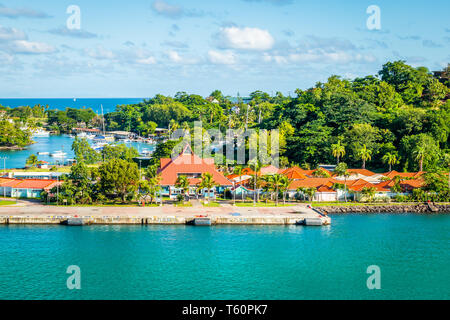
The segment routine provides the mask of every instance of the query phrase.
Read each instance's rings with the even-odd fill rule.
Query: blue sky
[[[0,0],[0,98],[42,97],[150,97],[158,93],[173,95],[179,90],[206,95],[218,88],[228,95],[246,95],[255,90],[262,90],[272,93],[279,91],[288,94],[297,88],[306,89],[334,74],[349,78],[376,73],[386,61],[402,59],[415,66],[425,66],[433,70],[442,69],[450,60],[450,25],[448,15],[450,4],[448,0],[417,1],[413,0],[384,1],[378,0],[323,1],[285,0],[213,0],[203,1],[161,0],[97,1],[77,0],[66,1],[42,0]],[[81,11],[81,30],[67,30],[66,22],[70,15],[65,12],[70,5],[77,5]],[[371,5],[379,6],[381,14],[381,30],[369,30],[365,23],[370,16],[365,10]]]

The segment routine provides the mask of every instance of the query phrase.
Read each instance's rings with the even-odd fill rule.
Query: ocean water
[[[275,226],[227,226],[205,227],[175,226],[100,226],[78,227],[50,226],[0,226],[0,299],[221,299],[450,299],[450,215],[412,215],[357,215],[333,216],[333,224],[327,227]],[[81,268],[81,290],[67,290],[67,266],[76,265]],[[372,265],[380,266],[381,273],[381,290],[367,289],[367,268]]]
[[[52,153],[61,150],[67,153],[65,160],[74,158],[74,154],[71,148],[74,140],[67,135],[52,135],[49,137],[38,137],[32,138],[36,143],[29,146],[23,150],[0,150],[0,170],[6,167],[6,169],[21,168],[25,167],[26,161],[29,156],[33,154],[38,156],[38,160],[49,162],[51,164],[55,164],[59,159],[60,163],[63,159],[54,158],[49,155],[37,155],[37,152],[48,152]],[[143,143],[133,142],[125,144],[129,147],[135,147],[140,153],[143,149],[147,149],[151,151],[155,149],[155,146]],[[93,141],[88,140],[92,145]],[[2,159],[5,158],[5,161]]]
[[[101,113],[101,105],[103,105],[104,113],[112,112],[116,110],[116,106],[119,105],[136,104],[142,102],[145,98],[86,98],[74,99],[76,98],[69,99],[65,98],[55,99],[32,98],[26,99],[8,99],[0,98],[0,105],[7,107],[13,108],[21,106],[28,106],[32,107],[37,104],[44,105],[49,105],[50,109],[54,109],[65,110],[67,107],[80,109],[85,108],[91,108],[100,115]]]

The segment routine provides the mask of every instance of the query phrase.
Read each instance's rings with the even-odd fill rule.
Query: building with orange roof
[[[386,177],[393,179],[398,176],[404,178],[414,178],[416,179],[421,177],[425,172],[399,172],[394,170],[383,174]]]
[[[289,178],[291,180],[297,180],[306,179],[307,177],[306,173],[305,175],[303,169],[296,167],[291,167],[293,168],[289,168],[283,171],[282,170],[282,174]]]
[[[161,177],[161,185],[163,188],[163,194],[168,195],[172,198],[175,198],[183,192],[174,186],[179,176],[185,176],[188,178],[190,185],[189,194],[195,195],[203,173],[210,173],[212,176],[214,181],[218,186],[213,190],[204,190],[201,192],[204,197],[209,191],[211,199],[215,197],[216,192],[222,192],[227,188],[232,187],[233,183],[229,180],[220,172],[215,168],[214,158],[201,158],[194,154],[190,146],[191,145],[186,145],[179,155],[173,159],[167,158],[160,159],[160,168],[157,170]]]
[[[2,178],[0,181],[0,196],[6,197],[19,198],[40,198],[41,194],[45,191],[49,191],[56,186],[62,183],[55,180],[29,179],[18,179]]]

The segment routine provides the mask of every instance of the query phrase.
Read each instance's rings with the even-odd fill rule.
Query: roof
[[[54,187],[58,182],[55,180],[32,179],[26,179],[22,180],[14,179],[0,179],[0,186],[5,187],[9,187],[21,189],[50,189]]]
[[[331,178],[307,178],[305,179],[292,181],[292,182],[289,187],[290,190],[296,190],[299,188],[318,188],[324,186],[330,187],[331,188],[335,183],[339,183],[341,182]]]
[[[160,168],[158,171],[161,175],[161,185],[175,185],[179,174],[184,174],[195,173],[202,174],[208,172],[213,175],[213,180],[218,184],[224,186],[231,186],[232,182],[223,176],[224,175],[217,170],[214,163],[214,159],[210,158],[202,159],[193,153],[190,145],[187,145],[175,159],[166,159],[164,158],[160,160]],[[199,178],[190,179],[190,185],[195,185],[199,182]]]
[[[417,178],[423,175],[426,172],[399,172],[394,170],[383,174],[383,175],[392,179],[393,178],[397,176],[408,178]]]
[[[282,170],[282,174],[292,180],[298,180],[307,178],[306,174],[304,174],[304,170],[300,169],[302,168],[295,167],[291,167],[293,168],[289,168],[283,171]]]
[[[276,174],[280,173],[280,169],[272,165],[268,165],[270,166],[263,167],[260,171],[262,175],[265,175]]]
[[[351,174],[360,174],[366,176],[372,176],[377,174],[369,170],[365,169],[348,169],[347,171]]]

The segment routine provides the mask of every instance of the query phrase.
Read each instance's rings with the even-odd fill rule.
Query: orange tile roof
[[[50,189],[58,183],[56,180],[33,179],[6,179],[2,178],[4,179],[0,179],[0,186],[4,187],[8,187],[24,189]]]
[[[58,184],[56,180],[51,180],[31,179],[28,179],[24,180],[20,180],[22,181],[18,184],[13,187],[15,188],[26,189],[51,189],[54,185]]]
[[[290,179],[294,180],[305,179],[307,178],[306,174],[302,173],[305,171],[297,167],[291,167],[293,168],[289,168],[283,171],[281,173]]]
[[[292,182],[289,188],[291,190],[296,190],[299,188],[318,188],[323,186],[327,186],[331,188],[335,183],[340,183],[340,181],[330,178],[307,178],[305,179],[292,181]]]
[[[373,172],[369,170],[365,169],[348,169],[348,172],[351,173],[360,174],[366,176],[372,176],[376,174],[376,173]]]
[[[174,186],[179,174],[183,174],[196,173],[200,174],[208,172],[212,174],[214,182],[222,186],[231,186],[232,182],[216,169],[214,163],[214,159],[203,159],[194,154],[190,148],[190,146],[186,146],[184,150],[174,160],[170,159],[161,159],[161,165],[158,172],[161,174],[161,185],[166,185]],[[194,185],[198,183],[200,179],[194,178],[190,184]],[[187,153],[188,149],[190,149],[191,153]]]
[[[272,174],[276,174],[280,172],[280,169],[272,165],[268,165],[270,166],[263,167],[260,171],[262,175]]]
[[[397,176],[408,178],[417,178],[424,174],[426,172],[398,172],[394,170],[383,174],[384,175],[387,177],[391,178],[391,179]]]

